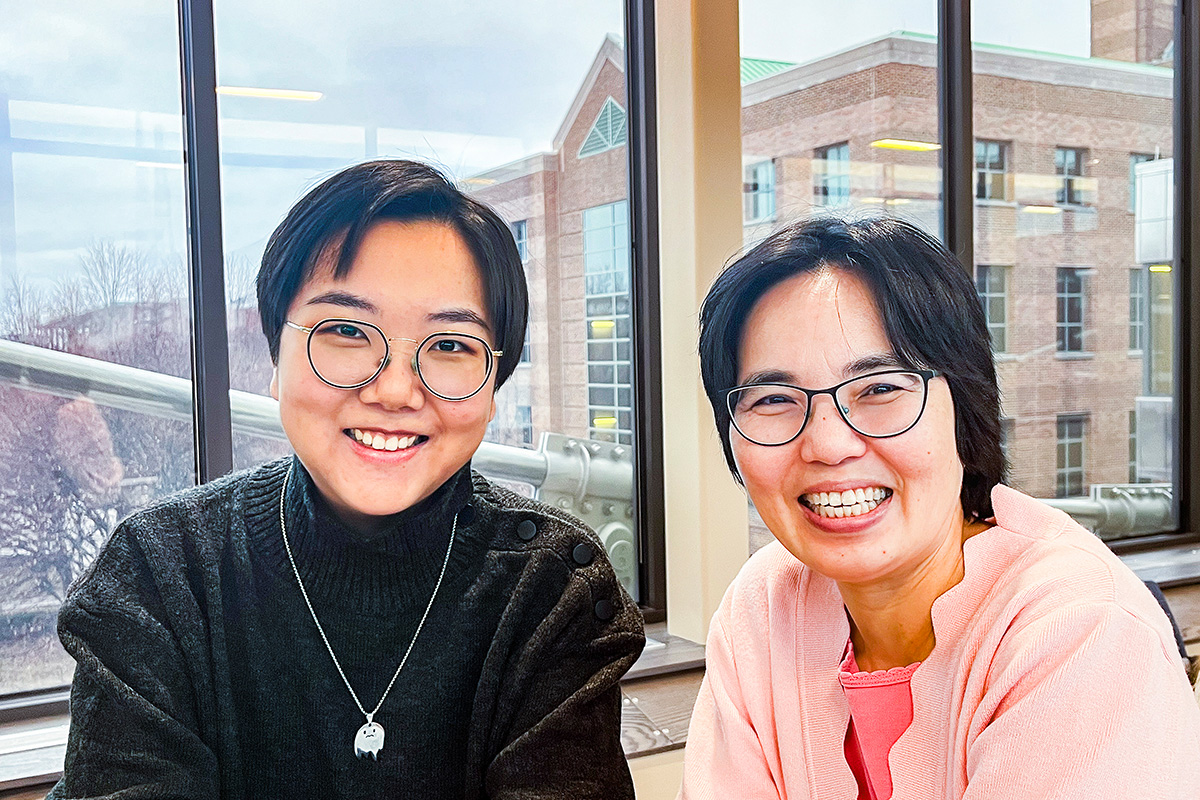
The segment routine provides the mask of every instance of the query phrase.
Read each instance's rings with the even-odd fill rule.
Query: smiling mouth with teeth
[[[806,507],[823,517],[830,518],[852,517],[868,513],[893,494],[893,490],[881,487],[870,487],[834,492],[808,493],[801,496],[800,501]]]
[[[401,436],[386,436],[380,433],[358,429],[347,429],[346,433],[362,444],[375,450],[382,451],[394,451],[403,450],[425,441],[429,438],[423,435]]]

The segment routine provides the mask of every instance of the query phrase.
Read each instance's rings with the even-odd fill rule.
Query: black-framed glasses
[[[493,350],[485,340],[476,335],[453,331],[433,332],[420,341],[403,337],[387,337],[379,327],[368,322],[346,318],[326,318],[309,327],[287,320],[286,325],[308,334],[307,353],[310,365],[317,377],[328,385],[342,389],[358,389],[372,382],[391,361],[391,342],[400,341],[416,344],[410,365],[428,391],[440,399],[454,401],[465,400],[477,394],[486,384],[493,370],[494,359],[503,355],[503,351]]]
[[[891,369],[856,377],[825,389],[808,389],[782,383],[762,383],[739,386],[725,391],[727,408],[735,428],[748,441],[765,446],[781,446],[794,440],[806,427],[815,396],[829,394],[842,419],[857,433],[872,438],[886,438],[901,435],[917,424],[925,408],[928,396],[928,381],[940,374],[934,370],[913,370]]]

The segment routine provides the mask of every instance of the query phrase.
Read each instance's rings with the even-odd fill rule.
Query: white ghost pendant
[[[360,758],[364,758],[369,755],[373,760],[378,760],[378,754],[384,745],[385,732],[381,725],[373,721],[368,721],[357,732],[354,745],[355,755]]]

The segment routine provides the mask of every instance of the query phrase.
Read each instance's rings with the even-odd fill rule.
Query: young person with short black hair
[[[71,698],[72,723],[64,773],[50,797],[177,797],[632,798],[632,783],[620,743],[620,679],[644,646],[640,613],[620,586],[598,540],[582,522],[500,488],[469,469],[494,410],[494,394],[520,358],[528,306],[524,274],[511,232],[493,211],[459,191],[435,170],[414,162],[387,159],[353,166],[318,185],[293,208],[268,242],[258,280],[259,308],[275,368],[270,388],[295,455],[167,498],[123,522],[63,605],[59,636],[77,663]]]

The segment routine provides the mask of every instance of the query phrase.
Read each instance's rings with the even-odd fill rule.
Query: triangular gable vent
[[[579,152],[580,158],[592,155],[625,145],[627,139],[626,112],[610,97],[606,101],[593,126]]]

